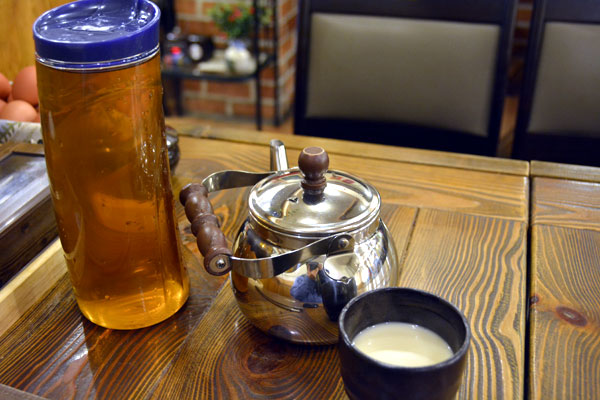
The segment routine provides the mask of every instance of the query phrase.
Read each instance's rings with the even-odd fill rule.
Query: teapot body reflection
[[[299,157],[299,168],[288,169],[283,146],[280,141],[272,141],[271,166],[280,170],[262,174],[248,173],[240,171],[223,171],[210,176],[201,183],[189,185],[182,190],[180,197],[204,258],[204,265],[211,274],[220,275],[231,270],[232,287],[240,309],[250,322],[266,333],[295,343],[318,344],[332,344],[338,341],[338,316],[344,306],[354,297],[369,290],[396,285],[399,273],[395,248],[385,225],[379,216],[381,201],[378,192],[369,184],[347,173],[328,169],[328,155],[320,148],[306,148]],[[235,239],[232,251],[228,249],[207,197],[207,192],[254,184],[248,199],[249,215]]]

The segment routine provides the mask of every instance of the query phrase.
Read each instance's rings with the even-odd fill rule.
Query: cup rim
[[[442,369],[457,362],[465,355],[468,350],[472,336],[470,327],[468,321],[460,309],[453,304],[439,296],[423,290],[406,287],[386,287],[365,292],[349,301],[342,310],[339,316],[338,323],[340,336],[346,346],[354,353],[364,360],[375,364],[379,367],[385,368],[390,370],[427,372]],[[398,366],[382,362],[367,355],[353,346],[346,331],[343,326],[343,322],[346,314],[350,307],[363,298],[375,293],[397,291],[417,294],[424,297],[433,298],[441,303],[450,309],[459,316],[465,328],[465,339],[460,348],[447,360],[431,365],[413,367],[405,366]]]

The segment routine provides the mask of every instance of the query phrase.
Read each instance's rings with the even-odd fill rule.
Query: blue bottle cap
[[[142,60],[154,54],[158,49],[160,11],[157,5],[148,0],[80,0],[53,9],[44,13],[34,22],[33,31],[37,58],[41,62],[50,66],[63,69],[102,68],[119,66]]]

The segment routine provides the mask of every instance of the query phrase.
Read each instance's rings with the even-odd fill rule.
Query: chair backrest
[[[596,0],[536,0],[534,6],[524,78],[520,100],[513,151],[514,157],[520,158],[594,165],[600,165],[600,2]]]
[[[294,132],[299,134],[491,155],[495,154],[500,128],[515,10],[515,0],[458,0],[450,2],[443,0],[300,0]]]

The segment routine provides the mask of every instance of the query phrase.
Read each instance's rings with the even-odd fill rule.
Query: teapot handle
[[[253,185],[263,179],[273,174],[275,172],[259,173],[240,171],[220,171],[212,174],[203,180],[202,184],[194,183],[186,185],[180,192],[179,199],[185,210],[188,220],[192,223],[191,228],[194,235],[197,239],[198,247],[204,257],[204,266],[209,273],[217,276],[227,274],[231,269],[230,258],[232,254],[228,247],[225,236],[220,229],[219,223],[208,198],[208,192]]]
[[[244,259],[233,257],[227,245],[227,240],[220,228],[219,223],[208,198],[208,193],[219,190],[252,185],[273,174],[275,172],[257,173],[241,171],[221,171],[213,174],[204,179],[202,184],[194,183],[186,185],[180,192],[179,200],[184,207],[186,215],[191,224],[192,233],[196,236],[197,245],[204,258],[204,267],[211,274],[219,276],[228,273],[234,265],[236,270],[249,277],[269,277],[280,273],[282,268],[288,269],[290,265],[318,254],[324,254],[331,251],[345,251],[353,246],[353,239],[348,235],[331,236],[314,242],[304,247],[282,255],[260,259]],[[302,184],[307,200],[314,201],[320,199],[326,186],[325,173],[328,169],[329,161],[328,155],[322,148],[312,147],[303,150],[299,158],[299,166],[304,176]],[[278,141],[271,141],[271,148],[275,168],[282,168],[288,165],[283,144]]]
[[[211,275],[224,275],[232,269],[244,276],[256,279],[261,279],[273,277],[287,270],[292,266],[310,259],[318,255],[324,254],[329,255],[351,251],[355,244],[354,238],[348,234],[341,234],[325,237],[301,248],[279,255],[262,258],[250,259],[234,257],[231,251],[227,246],[227,241],[219,226],[217,218],[214,214],[212,207],[207,196],[208,190],[202,184],[194,183],[184,187],[180,193],[180,202],[184,205],[187,218],[192,221],[191,228],[192,233],[196,236],[198,248],[204,257],[204,267]]]
[[[231,264],[229,261],[232,253],[227,244],[226,238],[221,230],[216,216],[208,198],[208,190],[201,184],[193,183],[184,187],[180,193],[180,201],[185,208],[185,212],[188,219],[191,223],[191,227],[192,233],[197,237],[197,245],[204,258],[204,267],[211,274],[219,276],[228,273],[231,269]]]

